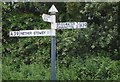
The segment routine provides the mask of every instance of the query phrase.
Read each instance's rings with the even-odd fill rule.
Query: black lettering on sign
[[[87,23],[84,23],[85,28],[87,25]]]
[[[23,35],[31,35],[32,34],[31,30],[30,32],[20,32],[22,36]]]
[[[10,35],[13,36],[13,32],[10,32]]]
[[[14,32],[14,36],[19,36],[19,31],[15,31],[17,32]]]
[[[48,21],[48,18],[45,17],[44,20]]]
[[[41,34],[45,34],[45,31],[42,31]]]
[[[34,35],[38,35],[45,34],[45,31],[40,31],[42,32],[36,31],[35,30]]]

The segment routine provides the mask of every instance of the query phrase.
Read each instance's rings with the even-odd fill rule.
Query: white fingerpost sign
[[[62,23],[57,23],[57,25],[56,29],[74,29],[87,28],[87,22],[60,22]]]
[[[53,22],[53,19],[52,21],[53,17],[52,16],[45,14],[43,14],[42,17],[43,20],[47,22]]]
[[[51,24],[51,29],[41,30],[26,30],[14,31],[10,31],[9,34],[10,37],[24,37],[39,36],[51,36],[51,80],[56,80],[56,36],[55,38],[56,34],[56,29],[74,29],[87,28],[87,22],[64,22],[56,23],[56,12],[58,12],[58,11],[54,5],[52,5],[48,12],[50,12],[50,15],[46,14],[42,14],[42,17],[43,21],[48,22],[52,23]]]
[[[55,30],[22,30],[18,31],[10,31],[10,35],[9,33],[10,37],[25,37],[38,36],[55,36]]]

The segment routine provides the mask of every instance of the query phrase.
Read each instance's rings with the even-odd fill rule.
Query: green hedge
[[[108,57],[100,56],[93,56],[91,53],[91,56],[86,56],[84,59],[80,57],[74,57],[68,58],[70,57],[65,57],[64,60],[57,59],[57,64],[56,70],[57,80],[119,80],[120,78],[120,61],[116,61],[112,60]],[[8,63],[3,62],[3,79],[6,80],[50,80],[51,73],[50,72],[50,65],[45,65],[51,63],[46,63],[46,64],[41,61],[39,62],[35,62],[29,65],[25,65],[23,62],[19,63],[19,66],[14,63],[13,62],[14,59],[7,57],[3,58],[5,59],[3,60],[7,62]],[[70,60],[72,61],[67,61]],[[15,61],[18,62],[20,61]]]

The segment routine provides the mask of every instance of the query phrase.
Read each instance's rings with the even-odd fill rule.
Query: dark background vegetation
[[[20,2],[15,3],[9,2],[7,2],[2,4],[2,48],[2,70],[3,68],[2,75],[2,79],[5,80],[50,80],[50,75],[51,77],[50,70],[51,69],[50,62],[50,52],[51,38],[49,37],[28,37],[24,38],[18,37],[9,37],[9,32],[15,30],[15,31],[19,30],[23,30],[46,29],[50,29],[50,23],[47,23],[43,21],[41,15],[44,13],[49,14],[48,11],[52,4],[54,4],[58,10],[59,11],[56,15],[57,19],[57,22],[86,22],[88,23],[88,27],[84,29],[58,30],[56,30],[57,48],[57,57],[56,64],[57,80],[120,80],[120,31],[119,22],[120,14],[118,14],[120,5],[120,3],[110,2],[95,3],[73,2],[56,3],[32,2],[24,2],[26,3]]]

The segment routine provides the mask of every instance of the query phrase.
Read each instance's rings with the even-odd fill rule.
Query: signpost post
[[[9,36],[12,37],[23,37],[38,36],[51,36],[51,80],[56,80],[56,35],[55,37],[56,33],[56,29],[74,29],[87,28],[87,22],[68,22],[56,23],[56,16],[55,16],[58,11],[54,5],[52,5],[52,6],[49,10],[48,12],[50,12],[50,15],[44,14],[42,16],[43,21],[50,22],[51,24],[51,29],[43,30],[26,30],[14,31],[10,31]]]
[[[56,37],[55,36],[51,36],[51,80],[56,80]],[[54,30],[56,29],[56,16],[55,15],[57,11],[58,13],[58,11],[54,5],[52,5],[52,6],[49,10],[50,13],[53,18],[52,17],[53,22],[51,22],[51,29]]]

